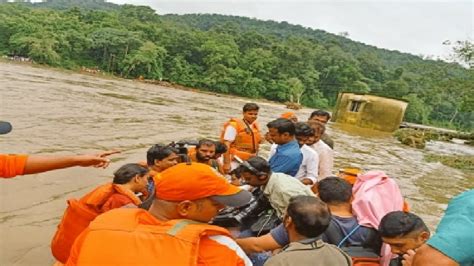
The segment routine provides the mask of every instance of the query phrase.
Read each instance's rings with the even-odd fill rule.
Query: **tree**
[[[296,103],[300,104],[301,98],[305,90],[303,83],[297,78],[294,77],[287,80],[287,81],[289,92],[289,98],[290,102],[296,102]]]
[[[162,47],[157,46],[151,42],[147,41],[141,46],[138,50],[134,51],[126,56],[122,63],[122,67],[124,76],[129,77],[135,78],[141,76],[151,79],[162,79],[163,71],[163,61],[166,55],[166,50]]]
[[[409,94],[405,96],[404,95],[403,99],[407,100],[409,103],[405,113],[405,120],[409,122],[425,124],[429,122],[428,118],[430,111],[431,111],[429,106],[417,97],[416,94]]]

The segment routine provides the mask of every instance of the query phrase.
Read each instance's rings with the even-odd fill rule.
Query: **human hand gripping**
[[[410,249],[410,250],[407,251],[406,254],[403,255],[402,265],[405,266],[411,266],[413,261],[413,259],[416,253],[415,251]]]

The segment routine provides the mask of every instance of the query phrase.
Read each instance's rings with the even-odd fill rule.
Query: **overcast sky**
[[[217,0],[212,1],[170,0],[148,1],[138,0],[127,1],[119,0],[107,1],[120,4],[125,3],[150,6],[160,14],[167,14],[212,13],[243,16],[266,20],[284,21],[326,31],[337,34],[341,32],[348,32],[351,39],[383,48],[411,53],[417,55],[430,55],[443,58],[449,55],[450,49],[442,44],[445,40],[473,40],[474,26],[474,0],[448,0],[442,1],[408,0],[389,1],[383,0],[368,0],[364,1],[348,0],[319,1],[315,0],[299,1],[279,1]]]

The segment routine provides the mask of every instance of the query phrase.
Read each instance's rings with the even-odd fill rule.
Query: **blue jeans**
[[[271,256],[271,252],[267,251],[269,252],[265,252],[248,254],[249,259],[251,260],[254,266],[263,266],[266,261]],[[246,230],[241,231],[238,237],[239,238],[253,237],[255,236],[250,229],[246,229]]]

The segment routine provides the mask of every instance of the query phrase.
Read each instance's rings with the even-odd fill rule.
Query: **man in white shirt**
[[[319,168],[318,174],[320,179],[325,178],[332,175],[332,171],[334,162],[334,151],[325,143],[321,140],[321,136],[325,133],[325,127],[322,123],[315,121],[308,121],[309,126],[314,129],[315,133],[314,135],[314,139],[309,140],[308,142],[313,149],[318,153],[319,159],[319,165],[318,170]]]
[[[295,136],[297,140],[300,147],[301,152],[303,155],[303,160],[297,173],[295,176],[298,179],[305,185],[312,185],[316,183],[318,177],[319,157],[318,153],[306,144],[310,142],[314,137],[314,130],[306,123],[299,122],[295,124],[296,130]]]

